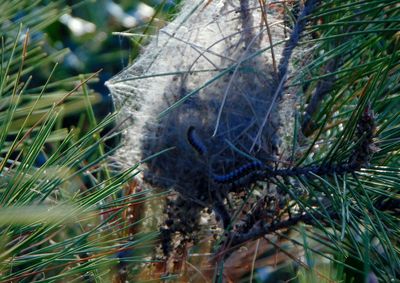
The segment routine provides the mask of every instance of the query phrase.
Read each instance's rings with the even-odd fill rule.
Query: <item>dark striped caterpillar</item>
[[[318,166],[314,165],[302,167],[298,167],[283,169],[275,169],[262,163],[258,161],[255,161],[244,165],[224,175],[213,175],[213,179],[215,183],[222,184],[233,184],[236,182],[252,173],[256,173],[259,180],[264,178],[279,177],[277,176],[285,177],[305,175],[311,175],[313,174],[321,176],[322,175],[343,174],[351,172],[358,169],[358,166],[351,164],[346,163],[333,165],[327,164],[320,165]],[[250,182],[254,181],[251,178]]]
[[[301,167],[296,167],[285,169],[279,169],[271,171],[266,171],[265,174],[266,177],[283,176],[283,177],[287,176],[295,176],[315,174],[320,176],[323,175],[342,174],[351,172],[357,169],[353,165],[346,163],[341,164],[329,164],[313,165]]]
[[[355,136],[359,144],[354,150],[349,160],[346,162],[335,164],[328,163],[319,165],[313,165],[301,167],[297,167],[282,169],[275,169],[262,163],[259,161],[255,161],[244,165],[224,175],[213,175],[213,180],[219,184],[246,185],[238,183],[239,180],[251,173],[257,173],[257,179],[269,178],[278,176],[285,177],[305,175],[323,175],[344,174],[352,172],[359,169],[364,166],[368,166],[369,160],[373,152],[376,150],[373,141],[376,129],[375,121],[375,117],[370,105],[368,104],[361,116],[358,122]],[[247,180],[247,184],[252,183],[254,178]]]
[[[264,166],[262,162],[258,161],[255,161],[248,163],[234,170],[227,174],[223,175],[213,175],[213,179],[216,183],[223,184],[227,184],[232,183],[253,172],[262,169]]]
[[[207,154],[207,149],[203,142],[202,142],[196,134],[195,132],[195,128],[192,126],[190,126],[187,132],[187,138],[189,143],[195,150],[199,155],[203,155]]]

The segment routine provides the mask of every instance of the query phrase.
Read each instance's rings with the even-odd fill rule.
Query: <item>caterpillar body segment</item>
[[[187,132],[187,139],[189,143],[198,154],[202,156],[207,154],[207,148],[204,144],[196,134],[195,132],[195,128],[192,126],[190,126]]]

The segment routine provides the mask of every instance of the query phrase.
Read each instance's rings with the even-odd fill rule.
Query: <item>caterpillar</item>
[[[344,164],[312,166],[298,167],[283,169],[273,169],[269,166],[265,165],[259,161],[255,161],[244,165],[224,175],[213,175],[213,179],[216,183],[221,184],[243,185],[240,181],[242,178],[247,176],[252,173],[257,173],[257,179],[267,178],[280,176],[285,177],[305,175],[315,174],[316,175],[322,175],[343,174],[351,172],[357,169],[357,167],[353,165],[345,163]],[[253,179],[251,180],[246,180],[248,184],[255,180]]]
[[[295,176],[315,174],[316,175],[322,175],[343,174],[348,173],[354,171],[356,168],[346,163],[340,164],[326,164],[301,167],[297,167],[285,169],[279,169],[265,173],[266,176],[280,176],[284,177]]]
[[[187,138],[189,143],[195,150],[199,155],[203,155],[207,154],[207,149],[203,142],[202,142],[196,134],[195,132],[195,128],[192,126],[190,126],[187,132]]]
[[[223,224],[223,226],[225,229],[230,225],[231,221],[231,217],[224,205],[221,201],[216,201],[213,206],[213,209],[217,217],[221,219]]]
[[[264,166],[262,162],[258,161],[254,161],[252,162],[244,165],[234,170],[227,174],[223,175],[213,175],[213,179],[216,183],[223,184],[227,184],[232,183],[253,172],[262,169]]]

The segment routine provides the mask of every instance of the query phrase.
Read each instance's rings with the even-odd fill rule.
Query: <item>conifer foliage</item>
[[[117,112],[98,121],[91,107],[99,97],[85,85],[96,79],[98,73],[54,80],[57,64],[68,51],[50,49],[44,31],[48,26],[70,10],[64,1],[0,0],[0,282],[95,282],[116,282],[169,279],[194,282],[234,282],[245,281],[275,282],[279,279],[297,282],[378,282],[396,282],[400,280],[400,23],[399,0],[344,0],[260,1],[255,9],[249,8],[250,0],[237,0],[237,10],[229,10],[230,20],[248,23],[252,12],[261,12],[256,32],[247,24],[234,29],[232,38],[242,34],[240,45],[228,37],[219,38],[229,46],[227,56],[219,56],[213,49],[203,50],[193,43],[189,46],[196,52],[196,62],[219,60],[226,65],[202,70],[185,70],[132,78],[120,77],[108,84],[123,100],[139,89],[119,87],[118,83],[151,78],[176,76],[173,84],[182,86],[192,78],[200,80],[212,73],[212,78],[201,85],[182,87],[177,100],[165,102],[158,116],[142,122],[143,117],[128,117],[155,135],[136,134],[149,142],[131,150],[147,154],[156,147],[157,151],[142,157],[144,183],[139,176],[138,164],[124,168],[110,163],[119,147],[109,148],[106,142],[121,134],[125,121],[116,119]],[[268,9],[278,10],[284,20],[274,26],[282,25],[287,35],[278,54],[262,45],[268,34]],[[280,137],[279,105],[289,91],[294,98],[291,109],[294,121],[289,134]],[[238,73],[241,87],[253,86],[255,100],[239,95],[231,100],[230,93],[247,93],[228,80]],[[64,117],[70,113],[82,113],[80,125],[70,128],[63,125]],[[166,117],[172,122],[163,128],[167,143],[160,143],[157,123]],[[227,91],[195,99],[202,90],[214,85]],[[212,1],[199,2],[191,13],[197,9],[208,15]],[[253,113],[268,113],[263,117],[245,117],[247,100]],[[177,139],[182,141],[178,150],[189,158],[175,157],[173,150]],[[263,52],[272,52],[273,62],[265,69]],[[286,152],[279,152],[279,138],[284,142]],[[151,58],[149,69],[157,63],[158,54]],[[212,111],[216,115],[203,117],[201,111]],[[188,106],[181,116],[170,114]],[[245,36],[249,30],[258,35],[253,38]],[[304,50],[305,57],[299,58],[297,50]],[[244,49],[246,57],[235,58]],[[211,126],[215,135],[206,136]],[[167,199],[162,209],[159,199]],[[169,33],[169,40],[180,40]],[[260,136],[268,136],[264,145]],[[195,184],[188,188],[181,184]]]

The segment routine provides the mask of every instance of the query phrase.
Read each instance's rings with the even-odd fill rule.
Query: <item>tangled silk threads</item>
[[[272,103],[274,78],[270,48],[271,43],[266,35],[266,27],[262,24],[260,4],[257,0],[212,1],[206,5],[202,1],[186,0],[177,19],[161,30],[156,40],[151,42],[141,57],[131,66],[107,83],[116,102],[116,107],[121,109],[122,118],[131,117],[132,124],[123,135],[123,148],[116,154],[116,160],[123,166],[128,166],[153,155],[158,155],[143,165],[144,182],[163,188],[173,188],[177,191],[186,193],[189,187],[193,197],[199,199],[205,196],[206,202],[213,203],[208,194],[204,196],[204,184],[213,179],[211,172],[223,172],[232,171],[248,162],[246,155],[255,155],[255,159],[267,162],[277,155],[280,144],[280,121],[285,119],[285,124],[292,124],[293,116],[280,117],[279,107],[282,102],[288,102],[287,108],[292,108],[293,100],[283,101],[279,99],[273,103],[269,120],[263,126],[260,120]],[[270,10],[268,17],[273,42],[282,42],[282,44],[274,44],[276,59],[280,60],[284,38],[284,28],[278,15]],[[220,121],[217,134],[212,136],[218,116]],[[159,155],[156,154],[166,148],[175,148],[167,153]],[[239,151],[233,151],[224,140],[228,141]],[[255,140],[257,153],[251,152],[251,148]],[[166,112],[165,109],[178,102],[180,104]],[[257,134],[261,131],[261,138],[256,139]],[[160,113],[167,113],[159,118]],[[207,155],[207,162],[202,158]]]

